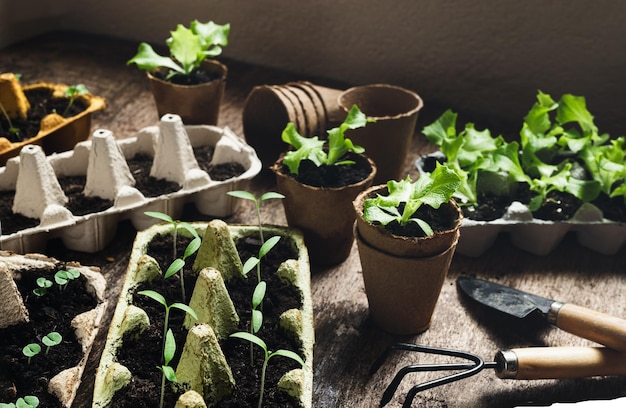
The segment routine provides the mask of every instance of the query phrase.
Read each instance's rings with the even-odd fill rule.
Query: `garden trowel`
[[[574,335],[599,343],[615,350],[626,351],[626,320],[625,320],[583,307],[546,298],[524,292],[510,287],[479,279],[467,277],[461,277],[456,281],[460,290],[471,298],[488,307],[518,318],[524,318],[534,313],[540,313],[551,324]]]

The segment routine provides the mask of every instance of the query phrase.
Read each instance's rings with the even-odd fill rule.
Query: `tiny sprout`
[[[266,241],[260,248],[258,257],[252,257],[247,260],[244,264],[243,269],[243,274],[246,275],[256,266],[257,270],[257,282],[261,282],[260,263],[264,256],[277,244],[280,239],[280,236],[273,236]]]
[[[62,337],[60,333],[56,332],[51,332],[42,338],[42,343],[47,346],[45,353],[47,355],[51,347],[56,346],[60,344],[62,340]]]
[[[47,292],[47,289],[51,287],[53,283],[49,280],[44,277],[39,277],[36,281],[38,288],[33,289],[33,293],[37,296],[40,297],[44,296]]]
[[[15,403],[0,403],[0,408],[35,408],[39,406],[40,400],[35,396],[27,396],[18,399]]]
[[[68,87],[65,91],[65,95],[69,96],[70,99],[66,107],[61,116],[66,116],[70,108],[73,104],[77,95],[88,94],[89,92],[84,84],[78,84],[73,86]]]
[[[159,407],[163,408],[165,389],[165,382],[166,378],[169,382],[175,383],[179,382],[176,377],[174,369],[169,365],[175,354],[176,348],[175,338],[171,329],[168,329],[165,339],[163,354],[163,358],[164,364],[158,367],[162,372],[161,389],[161,394]]]
[[[258,404],[258,408],[262,407],[266,373],[268,363],[270,359],[275,356],[281,356],[289,358],[297,362],[303,367],[305,364],[301,357],[297,354],[288,350],[283,350],[269,351],[265,342],[255,335],[245,332],[237,332],[230,335],[230,337],[244,339],[262,348],[264,352],[264,362],[262,368],[260,390]]]
[[[75,269],[71,269],[67,270],[61,270],[54,274],[54,278],[56,283],[60,286],[61,290],[65,289],[69,283],[71,281],[78,278],[80,276],[80,272]]]
[[[39,344],[35,343],[31,343],[27,345],[22,349],[22,353],[28,358],[28,364],[30,364],[31,360],[31,358],[35,356],[41,352],[41,347]]]
[[[262,202],[269,199],[282,199],[286,197],[280,193],[274,192],[267,192],[262,195],[257,199],[252,193],[245,191],[236,190],[227,192],[228,195],[242,199],[250,200],[250,201],[254,202],[256,209],[259,231],[261,242],[264,243],[264,239],[263,235],[261,219],[260,208]]]

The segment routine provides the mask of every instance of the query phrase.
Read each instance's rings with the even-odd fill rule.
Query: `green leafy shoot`
[[[264,353],[264,360],[261,375],[261,380],[258,404],[258,408],[261,408],[263,404],[264,391],[267,367],[269,362],[272,357],[279,356],[289,358],[297,362],[303,367],[305,363],[300,356],[292,351],[280,349],[272,352],[268,348],[265,342],[260,338],[253,334],[245,332],[237,332],[230,335],[230,337],[246,340],[260,347]]]
[[[170,224],[172,228],[173,239],[172,258],[173,260],[165,272],[164,277],[166,279],[181,271],[180,276],[179,274],[180,279],[182,299],[183,303],[186,302],[186,297],[184,281],[184,275],[182,271],[184,267],[186,259],[188,258],[197,252],[201,244],[201,238],[196,230],[188,222],[174,220],[170,215],[161,212],[147,211],[143,213],[148,216],[165,222]],[[182,258],[177,257],[178,233],[179,229],[185,230],[191,235],[192,239],[186,248]]]
[[[228,36],[230,32],[230,24],[219,25],[212,22],[204,23],[194,20],[188,28],[179,23],[175,30],[170,32],[171,36],[166,41],[170,56],[161,56],[147,43],[143,42],[139,45],[137,54],[126,63],[129,64],[136,64],[139,69],[150,72],[159,67],[163,67],[169,69],[168,79],[176,75],[188,76],[200,67],[201,63],[208,57],[215,57],[221,54],[223,46],[228,45]]]
[[[78,84],[68,87],[65,91],[65,95],[69,97],[69,101],[61,116],[66,116],[69,110],[74,103],[77,96],[80,95],[87,94],[90,92],[84,84]]]
[[[159,407],[162,408],[164,403],[165,386],[166,380],[173,383],[177,383],[178,382],[173,368],[169,364],[174,357],[176,350],[176,344],[174,336],[172,330],[168,328],[165,338],[163,353],[163,365],[158,367],[162,373],[160,402]]]
[[[227,192],[228,195],[242,199],[252,201],[255,205],[258,225],[261,243],[264,243],[263,229],[262,228],[260,207],[262,202],[266,200],[273,199],[281,199],[286,198],[282,194],[275,192],[267,192],[263,194],[257,199],[252,193],[245,191],[236,190]]]
[[[41,352],[41,347],[39,344],[35,343],[31,343],[27,345],[22,349],[22,353],[28,358],[28,364],[30,364],[32,357],[36,356],[37,355]]]
[[[417,223],[427,236],[433,235],[433,230],[428,223],[414,216],[416,212],[424,203],[437,210],[444,203],[448,202],[460,184],[460,178],[456,172],[443,165],[438,163],[435,170],[431,173],[424,173],[413,183],[408,175],[403,181],[389,181],[387,185],[388,195],[384,196],[380,195],[376,197],[365,200],[364,205],[364,217],[368,222],[377,223],[384,226],[394,221],[402,225],[412,222]]]
[[[42,343],[47,347],[45,353],[47,355],[51,347],[57,346],[57,345],[61,344],[62,340],[62,337],[60,333],[54,331],[49,333],[42,338]]]
[[[345,160],[344,157],[350,151],[360,154],[364,152],[364,148],[355,144],[349,139],[344,137],[347,130],[360,128],[365,126],[369,122],[374,122],[374,119],[367,118],[365,114],[361,112],[357,105],[353,105],[344,121],[339,127],[328,130],[328,140],[320,140],[317,136],[309,138],[301,136],[297,131],[294,124],[290,122],[283,131],[281,137],[283,141],[293,147],[293,150],[286,153],[283,162],[292,174],[298,174],[301,161],[307,159],[312,161],[316,166],[327,165],[350,165],[355,163],[349,160]]]
[[[1,102],[0,105],[0,111],[7,122],[9,126],[8,132],[17,137],[18,135],[19,137],[19,129],[13,126],[11,119]]]
[[[255,334],[261,329],[263,323],[263,319],[262,304],[265,297],[267,286],[265,281],[261,281],[256,286],[252,296],[252,309],[250,329],[250,333]],[[250,344],[250,364],[253,365],[253,346],[254,345]]]
[[[165,351],[165,343],[169,322],[169,317],[171,309],[178,309],[183,311],[192,316],[196,321],[198,318],[196,312],[192,308],[185,304],[181,303],[174,303],[169,305],[164,297],[160,294],[154,291],[150,290],[143,290],[143,291],[136,292],[140,295],[146,296],[161,304],[165,310],[164,322],[163,339],[162,350]]]
[[[41,297],[46,295],[48,289],[53,285],[53,282],[48,279],[44,277],[39,277],[36,281],[36,283],[38,287],[34,289],[33,288],[33,292],[37,297]]]
[[[488,129],[478,131],[472,123],[467,123],[462,131],[458,132],[456,126],[457,114],[447,109],[435,122],[423,128],[423,133],[431,143],[438,146],[446,158],[446,165],[459,175],[461,182],[454,196],[461,205],[473,205],[477,203],[479,194],[485,186],[491,193],[501,196],[510,194],[516,183],[530,181],[521,165],[518,154],[519,146],[517,142],[507,143],[502,136],[493,137]],[[486,183],[481,179],[490,180],[500,180],[500,183]]]
[[[64,290],[70,282],[80,277],[80,272],[76,269],[71,269],[67,270],[61,270],[56,272],[54,276],[55,281],[59,286],[61,290]]]
[[[35,396],[28,395],[22,398],[18,398],[17,403],[0,403],[0,408],[34,408],[38,407],[40,403],[39,399]]]
[[[261,261],[278,242],[280,240],[280,236],[274,236],[270,238],[260,247],[258,257],[251,257],[244,263],[243,268],[243,273],[246,277],[250,271],[256,267],[257,275],[257,282],[261,282]]]

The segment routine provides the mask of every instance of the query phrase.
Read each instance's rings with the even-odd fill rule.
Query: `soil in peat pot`
[[[24,93],[30,104],[26,119],[11,119],[11,126],[19,131],[17,132],[9,132],[11,127],[4,116],[0,114],[0,137],[4,137],[13,143],[21,142],[36,136],[40,129],[41,120],[47,115],[52,113],[56,113],[66,118],[73,117],[87,109],[87,105],[79,98],[75,99],[70,108],[66,110],[70,100],[70,97],[52,98],[52,89],[34,89],[32,90],[25,90]]]
[[[150,318],[151,326],[136,339],[128,335],[118,355],[118,362],[128,367],[133,375],[130,384],[115,394],[113,405],[117,408],[152,408],[158,406],[160,394],[161,373],[156,367],[161,365],[164,307],[146,296],[134,295],[135,305],[144,309]],[[297,254],[285,239],[281,239],[277,245],[262,259],[261,278],[267,282],[267,293],[263,303],[264,324],[258,335],[267,343],[270,350],[287,349],[302,354],[300,341],[279,327],[279,316],[288,309],[301,307],[301,296],[297,289],[281,281],[275,274],[278,267],[285,259],[296,258]],[[221,345],[237,385],[232,397],[219,403],[220,408],[237,408],[257,406],[259,394],[263,352],[258,346],[254,345],[254,366],[250,366],[250,343],[237,339],[230,338],[222,341]],[[280,377],[288,371],[298,367],[298,363],[286,358],[273,358],[267,367],[264,407],[298,407],[298,403],[286,394],[279,391],[276,386]],[[256,271],[251,271],[247,278],[226,284],[240,319],[240,331],[248,331],[251,313],[250,302],[257,282]],[[182,301],[182,294],[178,274],[166,280],[158,279],[153,282],[141,284],[136,290],[153,290],[165,296],[169,303]],[[169,265],[172,260],[172,235],[160,235],[149,243],[147,253],[156,259],[159,265]],[[176,339],[176,354],[170,365],[174,368],[178,363],[187,332],[182,327],[184,312],[172,308],[169,325]],[[260,242],[257,238],[243,238],[237,245],[241,258],[245,260],[252,256],[257,256]],[[184,270],[187,304],[192,293],[196,278],[190,271],[195,255],[187,259]],[[181,391],[167,385],[164,407],[173,407]],[[189,238],[179,237],[177,244],[177,253],[183,253],[189,242]]]
[[[2,351],[0,359],[0,402],[9,403],[28,395],[33,395],[40,399],[40,407],[62,407],[57,398],[48,393],[48,383],[51,378],[63,370],[77,365],[82,357],[82,348],[75,335],[74,330],[71,326],[71,320],[77,315],[92,309],[97,305],[96,300],[85,291],[85,279],[82,275],[77,279],[70,281],[63,290],[55,283],[44,296],[39,297],[33,294],[32,290],[37,288],[36,279],[43,276],[54,283],[54,273],[71,267],[60,263],[53,269],[44,269],[16,275],[15,280],[29,314],[30,321],[0,330],[0,347]],[[60,333],[63,341],[58,345],[53,347],[46,353],[46,346],[42,344],[41,338],[53,331]],[[38,343],[41,347],[41,353],[32,357],[30,363],[21,350],[29,343]]]
[[[297,175],[290,173],[289,168],[283,164],[282,171],[283,173],[292,177],[300,183],[315,187],[336,188],[345,186],[357,183],[363,180],[370,174],[372,170],[370,164],[364,165],[325,165],[317,166],[309,159],[301,161],[299,171]],[[347,155],[346,160],[351,160],[356,155],[350,151]]]
[[[103,211],[113,206],[113,201],[97,197],[86,197],[83,193],[86,182],[86,176],[70,176],[57,179],[69,201],[66,206],[76,217]],[[159,179],[149,176],[153,158],[146,155],[139,154],[127,161],[136,183],[135,187],[146,197],[155,197],[177,191],[182,187],[178,184],[164,179]],[[13,212],[12,208],[15,195],[14,191],[0,191],[0,209],[1,231],[3,235],[8,235],[18,231],[39,225],[39,219],[27,217]],[[222,181],[242,174],[245,170],[241,164],[236,162],[223,163],[215,166],[210,164],[213,152],[213,146],[201,146],[193,149],[200,168],[208,173],[212,180]]]

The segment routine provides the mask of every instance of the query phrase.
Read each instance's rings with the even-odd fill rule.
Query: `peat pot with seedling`
[[[208,222],[178,222],[163,214],[149,211],[149,216],[166,221],[138,233],[131,254],[125,280],[109,331],[95,379],[93,407],[144,407],[277,407],[310,408],[312,403],[312,378],[313,319],[308,259],[302,236],[290,228],[264,225],[246,226],[230,226],[218,219]],[[267,198],[279,198],[275,193],[258,198],[240,191],[235,196],[249,198],[259,204]]]
[[[462,211],[451,197],[461,181],[454,171],[440,164],[432,173],[422,175],[414,183],[409,177],[400,181],[390,181],[385,185],[373,186],[359,194],[353,203],[356,214],[354,233],[356,237],[370,313],[373,320],[381,329],[394,334],[413,334],[421,332],[428,328],[459,237],[459,230],[462,220]]]
[[[283,205],[289,227],[301,229],[313,264],[330,265],[341,263],[349,256],[354,240],[352,232],[354,221],[354,213],[351,203],[359,193],[370,186],[377,170],[375,163],[364,154],[364,149],[352,143],[350,139],[343,137],[347,130],[363,127],[370,121],[355,104],[343,122],[338,127],[328,130],[328,138],[322,141],[317,137],[307,138],[302,136],[297,132],[292,122],[288,124],[282,134],[282,140],[294,148],[280,156],[270,169],[275,173],[279,192],[284,195]]]
[[[199,124],[217,125],[219,111],[225,88],[228,67],[213,58],[221,54],[223,46],[227,46],[230,24],[220,25],[210,21],[204,24],[195,19],[186,27],[179,23],[166,42],[169,52],[168,56],[159,55],[150,45],[144,42],[140,43],[137,54],[127,62],[147,72],[159,117],[169,113],[179,114],[186,125]]]

